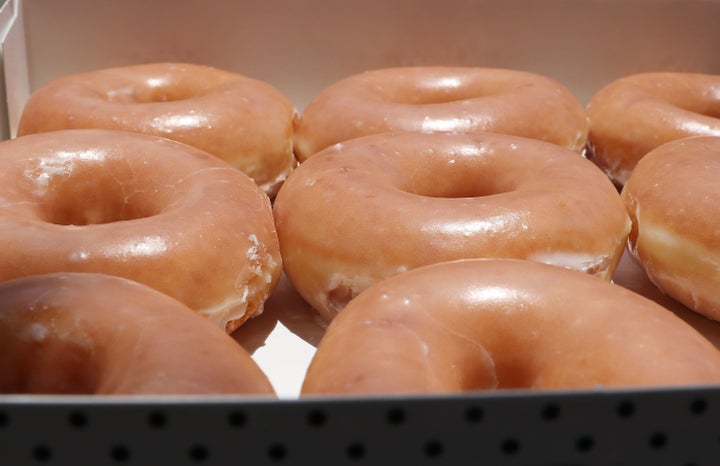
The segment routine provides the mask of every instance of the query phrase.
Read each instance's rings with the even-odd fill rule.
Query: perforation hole
[[[130,452],[129,448],[123,445],[115,445],[110,451],[110,456],[111,460],[117,463],[127,463],[130,459]]]
[[[548,403],[542,410],[541,415],[544,420],[549,422],[556,420],[560,417],[561,410],[560,406],[554,403]]]
[[[689,407],[692,414],[699,415],[704,414],[708,409],[708,404],[706,400],[701,398],[697,398],[691,402]]]
[[[41,463],[45,463],[49,462],[52,458],[52,451],[50,447],[46,445],[36,445],[32,451],[32,456],[36,461]]]
[[[197,463],[203,462],[208,459],[209,452],[206,446],[197,444],[199,445],[194,445],[189,449],[188,454],[189,458],[193,461]]]
[[[656,449],[661,449],[666,446],[668,442],[668,438],[666,434],[662,432],[656,432],[650,436],[649,440],[649,444],[651,448]]]
[[[272,444],[268,449],[268,458],[273,461],[282,461],[288,456],[288,452],[287,447],[281,444]]]
[[[482,421],[484,417],[484,412],[482,408],[475,406],[471,406],[466,409],[465,414],[465,420],[469,423],[473,424],[478,423]]]
[[[315,409],[310,411],[307,415],[306,421],[310,426],[318,428],[324,426],[327,420],[327,416],[323,410]]]
[[[366,447],[362,443],[356,442],[347,446],[346,453],[348,458],[354,460],[360,460],[366,456]]]
[[[156,429],[163,429],[167,425],[168,421],[167,417],[165,413],[161,411],[153,411],[148,414],[147,422],[150,427]]]
[[[626,419],[632,417],[636,411],[636,407],[634,403],[630,401],[626,400],[619,403],[616,410],[618,417],[622,419]]]
[[[400,425],[404,423],[406,419],[405,411],[401,408],[392,408],[387,411],[386,415],[386,419],[389,425]]]
[[[68,414],[68,422],[71,427],[78,430],[83,429],[87,425],[88,421],[86,414],[80,411],[74,411]]]
[[[425,455],[430,458],[436,458],[442,455],[444,450],[444,446],[443,443],[437,440],[431,440],[426,442],[424,448]]]
[[[593,437],[588,435],[580,436],[576,441],[576,448],[579,452],[586,453],[592,450],[595,445],[595,441]]]
[[[503,441],[500,448],[502,453],[505,455],[510,456],[514,455],[518,453],[520,449],[520,443],[517,439],[513,438],[508,438]]]
[[[228,425],[234,428],[240,428],[246,425],[247,421],[246,415],[242,411],[234,410],[229,413],[227,419]]]
[[[4,428],[8,426],[10,421],[10,417],[9,416],[6,412],[2,411],[0,411],[0,428]]]

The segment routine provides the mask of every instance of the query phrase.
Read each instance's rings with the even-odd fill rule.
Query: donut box
[[[702,387],[632,390],[507,391],[446,396],[342,397],[297,398],[302,378],[322,332],[309,308],[284,276],[261,316],[248,322],[233,334],[269,376],[281,399],[274,401],[251,397],[156,397],[0,396],[0,465],[47,464],[378,464],[410,464],[575,465],[642,464],[693,465],[716,464],[720,449],[720,388]],[[272,0],[264,2],[137,0],[102,2],[87,0],[6,0],[0,9],[4,106],[0,112],[0,138],[15,137],[21,110],[33,90],[53,78],[80,71],[152,61],[181,61],[207,64],[262,79],[284,92],[301,111],[322,88],[341,78],[368,69],[405,65],[445,64],[519,69],[546,75],[566,85],[584,104],[602,85],[627,74],[657,70],[720,73],[720,0],[566,0],[392,1],[374,0],[341,2]],[[720,344],[720,326],[690,312],[656,290],[633,262],[624,256],[614,281],[664,304],[699,329],[716,345]]]

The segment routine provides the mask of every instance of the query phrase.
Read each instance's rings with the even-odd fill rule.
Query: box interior
[[[300,112],[323,87],[343,77],[369,69],[414,65],[456,65],[519,69],[547,75],[567,86],[582,103],[609,81],[631,73],[662,70],[720,74],[720,1],[670,0],[374,0],[335,2],[325,0],[242,2],[215,0],[125,0],[117,3],[88,0],[7,0],[0,10],[5,105],[0,112],[0,138],[13,137],[21,110],[30,92],[51,79],[66,74],[113,66],[160,61],[184,61],[216,66],[269,82],[287,95]],[[287,282],[280,287],[280,297],[269,303],[265,318],[249,323],[234,336],[254,351],[255,358],[266,369],[282,397],[295,398],[303,372],[311,356],[320,330]],[[288,304],[300,313],[287,312]],[[637,283],[633,274],[625,282]]]
[[[607,82],[626,74],[655,70],[669,70],[720,73],[720,1],[696,0],[392,0],[309,1],[271,0],[256,2],[212,0],[127,0],[120,2],[101,2],[89,0],[10,0],[18,5],[26,46],[28,88],[32,90],[56,76],[104,67],[155,61],[187,61],[217,66],[267,81],[285,93],[301,111],[314,94],[337,79],[368,69],[410,65],[452,65],[498,67],[527,70],[549,76],[568,86],[583,103]]]

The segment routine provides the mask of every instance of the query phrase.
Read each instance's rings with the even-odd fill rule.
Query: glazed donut
[[[282,93],[267,83],[237,74],[205,66],[180,63],[154,63],[112,68],[64,76],[47,83],[32,94],[23,110],[17,133],[21,135],[62,129],[85,128],[112,129],[146,133],[169,138],[199,148],[220,158],[247,174],[271,197],[295,164],[292,146],[294,107]]]
[[[163,138],[130,132],[90,129],[78,129],[28,135],[0,142],[0,281],[36,274],[59,272],[95,272],[121,276],[146,284],[179,300],[230,332],[248,318],[259,313],[281,273],[281,257],[269,199],[248,177],[221,160],[195,148]]]
[[[509,259],[470,259],[425,266],[390,278],[374,285],[357,296],[328,327],[309,366],[301,394],[357,394],[466,391],[485,389],[542,389],[688,385],[720,383],[720,352],[707,340],[674,314],[653,302],[616,285],[579,272],[532,262]]]
[[[305,161],[288,177],[273,205],[285,273],[298,291],[326,321],[331,319],[347,302],[371,284],[391,275],[433,262],[476,257],[508,257],[526,259],[574,268],[609,279],[622,253],[631,224],[615,187],[599,169],[580,155],[556,145],[520,137],[489,133],[481,134],[402,132],[364,136],[331,147]]]
[[[489,131],[522,136],[551,142],[579,152],[584,149],[588,128],[587,119],[582,104],[562,85],[546,77],[531,73],[504,69],[451,67],[405,67],[369,71],[343,79],[321,91],[307,106],[296,123],[294,141],[296,158],[301,162],[323,149],[333,144],[364,135],[390,131],[439,131],[462,132]]]
[[[199,394],[244,393],[272,395],[274,391],[265,375],[242,347],[221,330],[179,302],[146,286],[123,278],[99,274],[59,273],[26,277],[0,283],[0,393],[109,394]]]
[[[694,311],[661,291],[649,278],[639,261],[627,250],[618,265],[612,279],[613,283],[648,298],[671,311],[698,331],[720,350],[720,323]]]
[[[720,193],[718,183],[720,176],[720,137],[693,137],[666,143],[653,150],[640,160],[623,189],[622,196],[633,223],[633,228],[629,238],[630,252],[641,264],[651,281],[667,294],[694,310],[715,320],[720,320],[720,274],[720,230],[717,225]]]
[[[720,76],[703,74],[658,72],[632,75],[614,81],[597,92],[589,101],[587,111],[590,123],[587,156],[609,175],[617,186],[622,187],[638,161],[651,150],[666,142],[690,136],[720,136]]]

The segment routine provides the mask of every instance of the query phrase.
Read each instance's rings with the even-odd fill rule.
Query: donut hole
[[[410,95],[403,103],[414,105],[429,105],[450,103],[467,100],[480,97],[477,92],[473,92],[469,89],[459,88],[455,89],[449,88],[440,88],[436,89],[428,88],[419,88],[416,93]]]
[[[682,84],[676,82],[672,88],[659,90],[654,88],[646,94],[647,99],[652,103],[659,106],[659,111],[666,115],[666,112],[676,113],[678,109],[691,113],[714,119],[720,119],[720,94],[702,88],[702,86],[694,86],[692,81],[682,80]]]
[[[49,223],[70,226],[84,226],[98,224],[104,224],[122,221],[132,220],[149,217],[158,213],[154,211],[144,211],[142,207],[120,199],[88,199],[78,195],[76,198],[70,197],[65,197],[62,202],[58,202],[49,205],[45,211],[45,220]]]
[[[17,368],[10,380],[3,380],[0,392],[9,393],[23,393],[84,394],[90,394],[94,392],[95,380],[92,365],[92,353],[89,349],[70,342],[57,341],[44,344],[38,344],[25,349],[26,361],[30,361],[25,368]]]
[[[80,226],[110,223],[151,217],[161,212],[168,201],[164,190],[146,187],[155,185],[148,180],[144,180],[128,166],[118,167],[111,163],[101,168],[89,165],[64,167],[53,172],[47,170],[36,175],[32,184],[32,192],[38,200],[39,216],[43,221],[54,224]]]
[[[517,180],[506,172],[501,171],[496,163],[479,163],[473,159],[473,154],[448,154],[443,158],[432,156],[427,157],[428,163],[420,170],[407,168],[403,169],[407,177],[402,184],[401,188],[407,192],[425,197],[454,199],[486,197],[508,193],[517,189]]]
[[[155,103],[179,101],[186,100],[200,96],[207,92],[202,92],[189,86],[172,85],[160,82],[159,85],[138,87],[133,94],[133,101],[136,103]]]
[[[0,325],[0,330],[3,335],[15,335],[5,342],[8,354],[21,356],[0,361],[0,393],[38,393],[69,394],[92,393],[96,382],[95,377],[97,371],[93,361],[94,353],[92,341],[85,338],[72,328],[73,323],[57,317],[59,310],[43,306],[26,311],[36,313],[36,318],[27,322],[22,328],[11,330],[10,326]],[[82,427],[82,419],[76,416],[70,420],[76,428]],[[11,308],[8,313],[17,311]]]
[[[720,102],[714,102],[713,105],[701,109],[700,113],[704,116],[716,119],[720,119]]]
[[[425,105],[444,104],[474,99],[492,94],[491,90],[480,88],[475,85],[471,86],[461,78],[453,76],[441,76],[430,79],[414,82],[399,83],[400,85],[382,89],[380,93],[383,101],[390,103],[412,105]]]
[[[683,101],[675,100],[669,100],[669,104],[664,104],[665,107],[670,106],[669,111],[676,114],[679,110],[691,114],[686,117],[693,118],[698,116],[716,119],[720,119],[720,102],[707,102],[698,98],[694,100],[687,99]],[[673,105],[676,108],[672,108]]]
[[[128,85],[116,85],[111,87],[96,89],[106,101],[113,103],[126,104],[159,103],[181,101],[203,96],[213,91],[222,84],[211,79],[201,80],[193,80],[186,77],[178,78],[172,78],[168,76],[149,76],[141,82],[132,82]]]
[[[422,189],[415,188],[408,191],[418,195],[434,198],[460,199],[467,198],[474,198],[498,195],[504,194],[513,191],[514,187],[501,185],[491,182],[460,183],[454,184],[442,180],[441,182],[431,185],[425,184]]]
[[[160,211],[153,206],[142,193],[137,192],[129,195],[118,189],[107,189],[101,192],[80,188],[59,190],[58,196],[52,196],[51,201],[45,204],[44,215],[47,222],[59,225],[65,225],[82,226],[98,224],[102,224],[146,218],[157,215]]]

